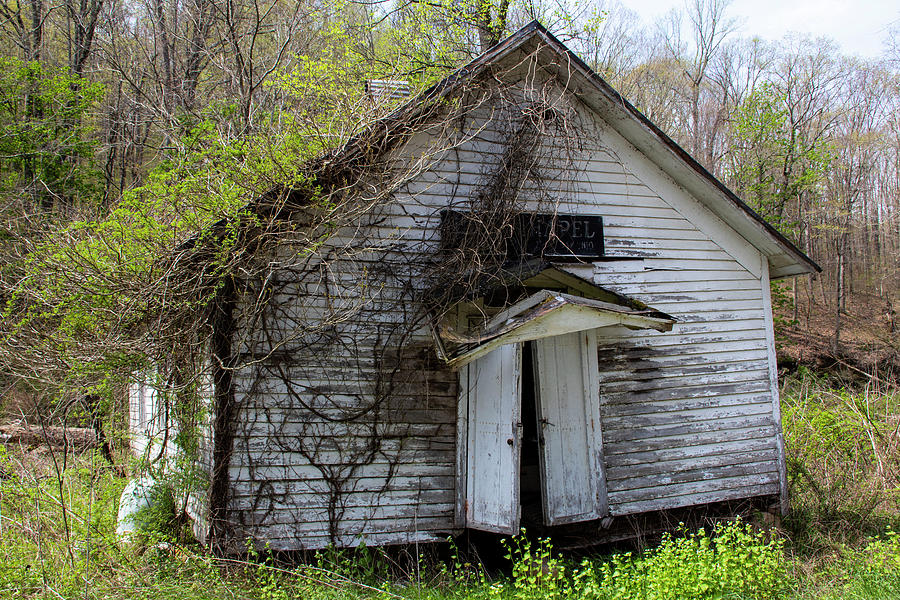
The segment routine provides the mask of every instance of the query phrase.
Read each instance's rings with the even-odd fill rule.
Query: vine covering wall
[[[398,541],[418,525],[431,534],[453,528],[456,377],[438,358],[430,331],[459,302],[499,280],[509,259],[514,217],[526,210],[552,213],[563,194],[559,173],[575,164],[576,114],[555,80],[535,77],[504,84],[504,73],[491,72],[430,111],[418,130],[403,131],[400,141],[383,139],[384,151],[338,169],[335,161],[321,166],[329,178],[311,193],[285,196],[268,224],[253,234],[258,246],[236,273],[216,327],[218,365],[214,473],[212,491],[213,537],[221,543],[266,531],[269,540],[304,536],[310,545],[351,543],[361,535],[387,534]],[[468,213],[464,231],[452,248],[440,245],[440,213],[448,207]],[[468,178],[471,162],[478,161],[476,178]]]

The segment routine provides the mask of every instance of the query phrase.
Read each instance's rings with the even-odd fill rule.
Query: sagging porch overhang
[[[672,330],[675,319],[654,309],[636,309],[630,306],[577,296],[554,290],[543,289],[502,310],[476,329],[463,332],[458,332],[444,322],[435,331],[440,348],[445,341],[459,345],[452,354],[445,354],[444,359],[455,370],[503,345],[530,341],[570,333],[613,326],[622,326],[632,329],[652,329],[663,332]]]

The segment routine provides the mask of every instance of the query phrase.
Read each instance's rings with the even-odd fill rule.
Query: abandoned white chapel
[[[439,541],[468,529],[510,534],[525,526],[545,529],[577,523],[585,536],[599,538],[623,516],[747,499],[787,509],[785,456],[780,417],[769,280],[815,272],[819,267],[705,170],[536,21],[520,30],[446,79],[404,104],[313,166],[319,195],[284,189],[268,198],[283,226],[278,241],[255,249],[256,276],[235,277],[218,309],[202,391],[208,408],[198,459],[211,481],[190,503],[199,539],[224,551],[242,551],[248,538],[277,550]],[[166,424],[152,386],[136,382],[129,393],[136,450],[148,449]]]

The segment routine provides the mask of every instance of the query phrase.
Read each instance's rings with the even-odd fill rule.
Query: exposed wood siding
[[[777,427],[773,412],[773,366],[767,345],[771,334],[760,253],[594,117],[582,108],[576,169],[553,175],[562,191],[556,207],[560,212],[603,216],[607,254],[635,259],[568,266],[568,270],[676,316],[678,322],[669,334],[610,328],[597,331],[603,449],[610,513],[620,515],[779,492]],[[329,544],[381,544],[440,539],[459,524],[457,456],[457,376],[437,362],[424,328],[406,341],[416,352],[404,368],[403,382],[384,403],[378,424],[365,431],[348,427],[337,433],[322,420],[372,398],[371,382],[379,367],[367,359],[380,343],[362,323],[401,323],[405,316],[395,310],[400,285],[385,284],[358,306],[360,281],[379,264],[374,251],[324,275],[320,286],[307,283],[283,289],[278,316],[289,329],[342,309],[359,321],[352,374],[341,355],[316,357],[319,376],[302,369],[276,374],[257,365],[239,369],[232,378],[239,412],[230,471],[229,518],[235,528],[235,549],[241,549],[243,536],[269,541],[273,549],[319,548]],[[467,126],[474,134],[394,193],[394,203],[358,225],[388,253],[399,247],[406,257],[429,256],[438,250],[440,211],[448,207],[464,209],[499,156],[502,133],[479,112],[468,115]],[[248,359],[265,353],[264,342],[251,323],[241,323],[239,336]],[[397,154],[398,163],[431,151],[434,145],[424,133]],[[330,499],[329,472],[350,476],[337,513]],[[379,455],[366,463],[353,464],[354,453],[366,446],[368,436],[380,436]],[[308,438],[315,440],[318,465],[309,460]],[[336,246],[355,235],[351,228],[332,239]],[[290,358],[298,367],[311,357],[298,353]],[[538,183],[526,181],[524,194],[537,191]],[[549,139],[544,150],[548,154],[560,152]],[[315,416],[303,407],[320,403]]]
[[[280,375],[263,368],[245,367],[232,377],[239,414],[229,474],[230,480],[229,519],[235,530],[234,550],[239,550],[244,538],[270,543],[272,549],[315,549],[333,543],[344,545],[402,543],[443,539],[454,529],[456,454],[456,375],[440,367],[429,348],[419,347],[392,395],[380,404],[377,418],[364,416],[350,424],[339,423],[340,416],[370,402],[375,372],[334,375],[322,371],[320,381],[313,381],[306,370],[290,369]],[[333,478],[344,479],[336,494]],[[300,353],[292,358],[300,365],[305,359]],[[377,446],[371,446],[372,437],[378,437]]]
[[[780,492],[778,424],[773,413],[772,380],[774,366],[770,359],[771,315],[763,293],[768,287],[759,253],[610,131],[601,127],[600,140],[614,149],[640,193],[621,198],[611,211],[602,193],[594,209],[604,215],[608,253],[626,256],[640,255],[643,260],[600,263],[572,270],[606,287],[638,299],[679,319],[669,333],[605,329],[599,332],[600,397],[611,514],[620,515]],[[587,170],[585,188],[606,189],[600,168]],[[633,217],[627,209],[633,202],[642,218]],[[596,159],[602,163],[605,152]]]

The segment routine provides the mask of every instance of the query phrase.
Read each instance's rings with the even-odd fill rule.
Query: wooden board
[[[607,503],[600,421],[596,334],[591,330],[550,337],[535,341],[533,345],[537,387],[538,422],[541,444],[541,473],[545,521],[549,526],[601,518],[607,511]]]
[[[465,449],[466,469],[465,525],[470,528],[507,534],[517,533],[519,521],[519,487],[518,483],[520,448],[520,431],[517,425],[520,419],[521,378],[521,345],[515,344],[502,346],[467,365],[461,373],[460,390],[461,401],[467,404],[466,418],[467,442]]]

